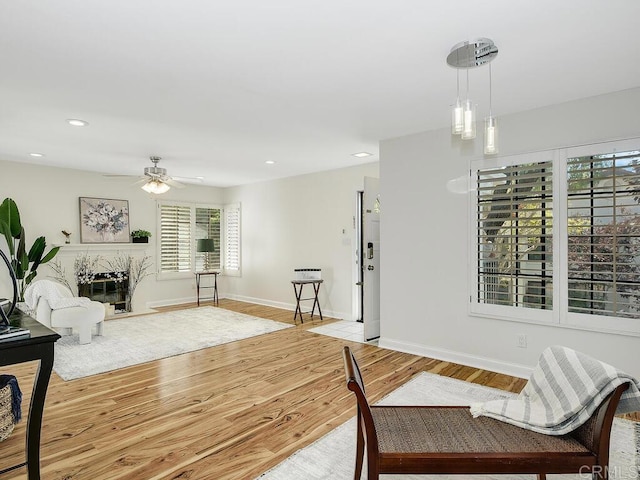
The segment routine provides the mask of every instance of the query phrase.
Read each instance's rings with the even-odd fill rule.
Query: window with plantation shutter
[[[552,161],[546,161],[477,169],[476,175],[476,241],[475,252],[477,276],[476,281],[476,303],[545,310],[553,309],[553,270],[552,241],[553,213]]]
[[[225,219],[225,245],[224,268],[224,273],[230,275],[235,275],[239,276],[241,273],[241,227],[240,204],[226,205],[224,209]]]
[[[640,151],[628,151],[625,152],[567,158],[568,307],[569,312],[593,315],[603,315],[626,318],[640,319]]]
[[[164,203],[159,203],[159,246],[160,252],[159,273],[172,272],[189,272],[191,269],[191,253],[192,249],[191,232],[191,207],[187,205]]]
[[[221,221],[222,209],[216,206],[166,201],[158,201],[159,259],[159,274],[165,278],[172,278],[188,276],[195,271],[221,269],[221,254],[223,250]],[[198,240],[213,239],[213,251],[205,252],[197,251]]]
[[[548,324],[621,334],[640,335],[640,138],[475,161],[472,165],[470,180],[472,230],[470,252],[474,267],[470,274],[470,312],[475,315],[511,320]]]

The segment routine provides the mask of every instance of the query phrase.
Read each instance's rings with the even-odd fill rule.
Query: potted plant
[[[149,236],[150,238],[152,234],[148,231],[140,229],[131,232],[132,242],[135,243],[148,243]]]
[[[54,247],[45,254],[46,244],[45,237],[41,236],[36,239],[30,249],[27,250],[25,230],[21,223],[18,207],[14,200],[6,197],[0,206],[0,234],[4,236],[8,247],[11,264],[19,285],[19,301],[24,301],[24,292],[27,286],[33,281],[37,274],[37,269],[39,265],[49,262],[57,253],[60,247]]]

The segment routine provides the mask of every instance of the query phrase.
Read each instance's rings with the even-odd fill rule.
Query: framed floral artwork
[[[80,229],[80,237],[81,243],[129,243],[130,230],[128,200],[120,200],[86,197],[79,197]]]

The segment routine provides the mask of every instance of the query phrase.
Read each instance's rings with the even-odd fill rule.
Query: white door
[[[375,178],[365,177],[364,181],[363,210],[363,307],[364,337],[366,341],[380,337],[380,212],[379,179]]]

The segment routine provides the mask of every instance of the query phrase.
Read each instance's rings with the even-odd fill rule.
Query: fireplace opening
[[[129,281],[127,272],[105,272],[96,274],[94,279],[91,283],[78,285],[78,292],[79,296],[83,296],[102,303],[108,303],[114,306],[116,313],[122,313],[130,311],[128,299],[128,291]]]

